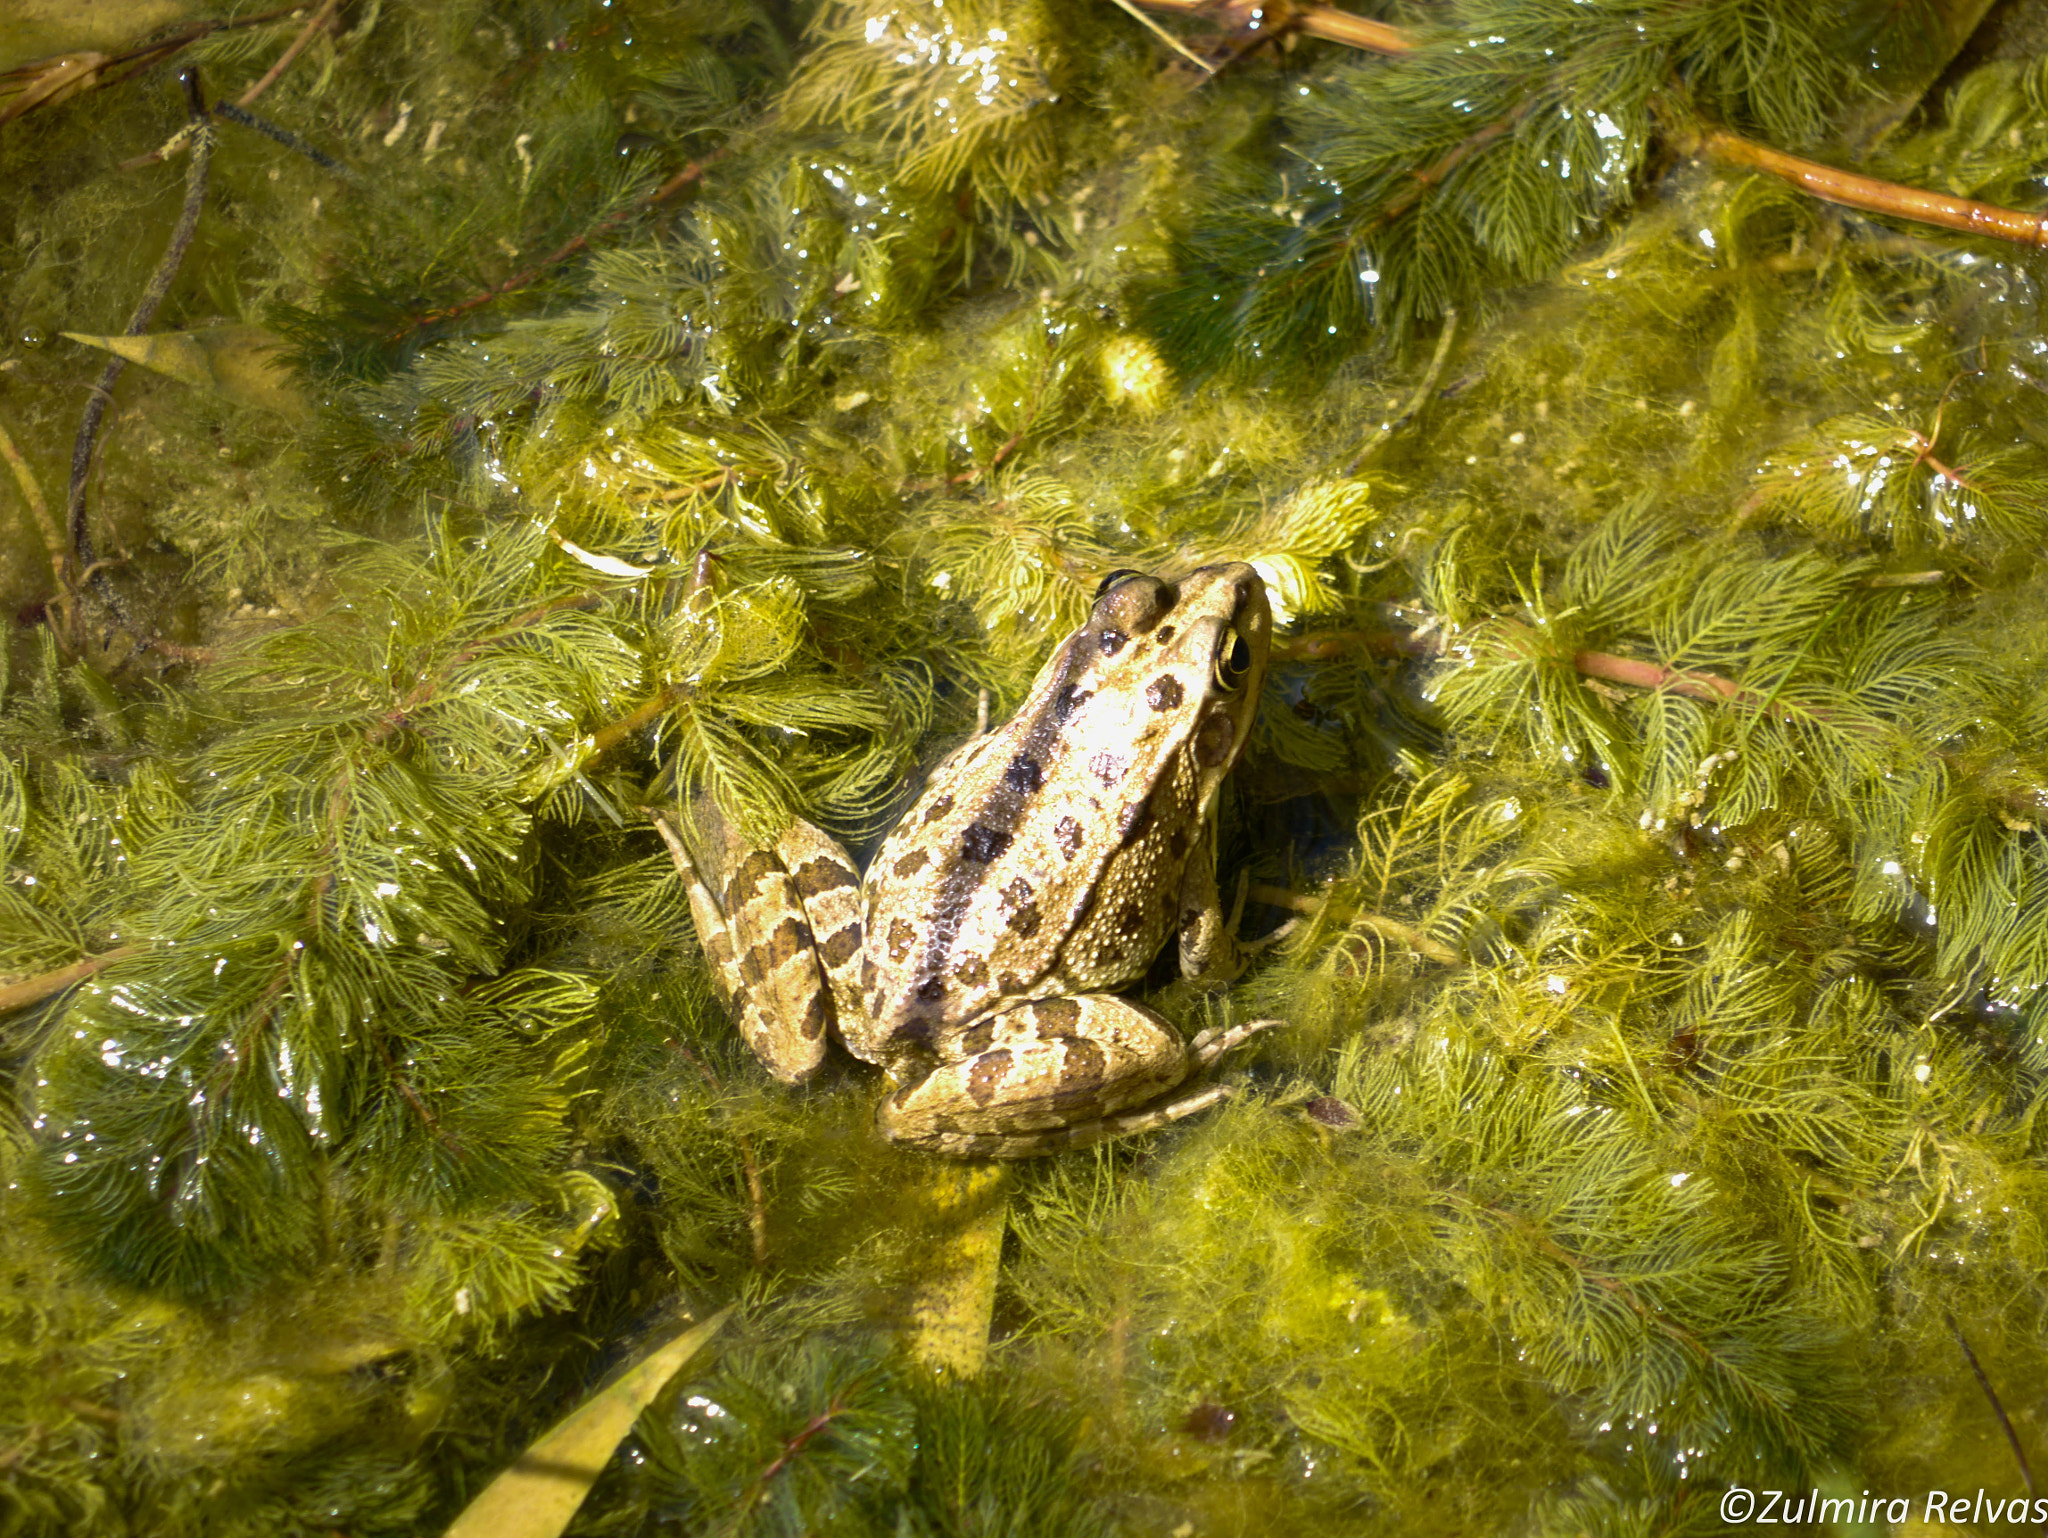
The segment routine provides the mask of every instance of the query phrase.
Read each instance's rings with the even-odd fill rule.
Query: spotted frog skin
[[[1175,581],[1122,571],[1104,581],[1086,623],[1058,645],[1014,719],[947,756],[882,845],[862,883],[844,850],[812,825],[797,822],[772,850],[751,848],[701,801],[691,839],[656,818],[689,879],[692,912],[716,978],[756,1056],[778,1077],[797,1083],[816,1070],[834,1033],[855,1056],[885,1068],[898,1086],[877,1114],[885,1137],[955,1157],[1025,1158],[1160,1124],[1222,1098],[1221,1086],[1175,1096],[1187,1079],[1265,1021],[1187,1041],[1155,1012],[1105,991],[1139,978],[1171,937],[1188,976],[1223,981],[1241,972],[1247,954],[1220,906],[1214,873],[1218,788],[1243,748],[1259,701],[1272,630],[1264,584],[1247,563],[1205,566]]]

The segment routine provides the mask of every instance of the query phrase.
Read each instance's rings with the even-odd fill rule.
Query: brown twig
[[[194,135],[183,206],[167,247],[151,276],[123,334],[137,337],[145,332],[174,281],[194,237],[205,199],[213,141],[211,124],[201,120]],[[110,359],[93,387],[74,447],[66,513],[72,558],[81,574],[94,565],[96,558],[86,510],[87,483],[100,424],[126,360],[117,355]],[[194,118],[200,118],[197,83],[188,77],[186,87]]]
[[[2048,246],[2048,213],[2029,213],[1864,176],[1793,156],[1719,128],[1677,137],[1682,152],[1703,154],[1722,163],[1759,170],[1794,183],[1814,197],[1848,207],[2030,246]],[[1360,49],[1397,57],[1418,46],[1411,33],[1315,3],[1295,8],[1286,19],[1298,31]],[[1250,12],[1262,0],[1234,0],[1220,8],[1210,0],[1133,0],[1146,10],[1190,16],[1230,16]]]
[[[319,10],[310,18],[297,36],[265,74],[243,92],[236,100],[237,107],[247,108],[277,80],[309,43],[316,32],[328,22],[338,7],[339,0],[324,0]]]
[[[1693,143],[1679,145],[1725,164],[1757,169],[1795,183],[1811,195],[1839,205],[2032,246],[2048,245],[2048,214],[2023,212],[1859,175],[1796,157],[1722,130],[1708,130]]]
[[[1349,13],[1332,6],[1311,3],[1291,6],[1282,11],[1272,6],[1281,21],[1300,32],[1366,51],[1398,56],[1417,47],[1411,35],[1398,28]],[[1202,19],[1221,19],[1230,23],[1261,8],[1261,0],[1235,0],[1220,6],[1209,0],[1133,0],[1141,9]]]
[[[694,685],[678,682],[667,686],[625,716],[598,729],[590,735],[589,756],[594,759],[611,750],[624,740],[654,722],[665,711],[694,692]]]
[[[211,19],[192,22],[170,33],[158,35],[128,52],[111,55],[91,53],[60,55],[34,61],[0,75],[0,82],[20,78],[28,82],[16,92],[17,99],[0,110],[0,125],[42,106],[53,105],[80,89],[108,89],[169,58],[195,42],[217,33],[265,25],[302,9],[296,4],[230,20]],[[117,76],[109,73],[121,64],[133,66]]]
[[[0,986],[0,1013],[10,1012],[43,1001],[85,981],[106,968],[140,953],[143,947],[128,944],[81,960],[65,967]]]
[[[415,684],[398,702],[386,710],[364,740],[372,746],[381,744],[404,726],[415,712],[442,691],[455,672],[496,646],[521,634],[531,626],[560,612],[596,608],[603,600],[597,594],[570,594],[541,604],[512,618],[498,629],[460,649]]]
[[[1652,661],[1592,650],[1582,650],[1571,653],[1568,664],[1583,677],[1632,688],[1673,693],[1710,703],[1733,703],[1768,712],[1776,695],[1763,696],[1717,674],[1703,670],[1676,670]],[[1273,656],[1299,662],[1361,652],[1381,656],[1433,658],[1443,656],[1449,644],[1441,631],[1326,631],[1275,642]],[[1467,629],[1468,636],[1489,631],[1523,654],[1534,658],[1549,654],[1538,633],[1520,621],[1497,617]],[[1915,583],[1925,580],[1924,574],[1912,574]]]

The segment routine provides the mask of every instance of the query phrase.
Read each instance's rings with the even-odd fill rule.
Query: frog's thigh
[[[679,866],[688,872],[690,907],[719,993],[732,1009],[744,1040],[766,1068],[784,1082],[801,1082],[821,1066],[833,1003],[801,892],[804,876],[786,865],[783,850],[754,849],[705,801],[693,809],[700,856],[660,816],[655,819]]]
[[[1155,1099],[1183,1081],[1194,1063],[1178,1031],[1154,1012],[1111,994],[1034,1000],[983,1018],[940,1039],[941,1064],[923,1078],[898,1090],[883,1103],[878,1118],[885,1135],[895,1141],[952,1152],[993,1137],[1063,1128],[1099,1120]]]

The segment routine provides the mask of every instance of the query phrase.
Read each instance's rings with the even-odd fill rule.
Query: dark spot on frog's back
[[[844,964],[860,951],[862,940],[862,925],[856,920],[844,926],[832,935],[821,948],[820,954],[828,967],[836,968]]]
[[[914,998],[923,1003],[935,1003],[945,995],[945,984],[943,978],[936,975],[927,975],[918,985],[914,991]]]
[[[1069,860],[1073,859],[1081,847],[1084,840],[1084,833],[1078,820],[1070,816],[1064,816],[1056,823],[1054,831],[1057,843],[1063,855]]]
[[[961,1058],[976,1056],[988,1050],[993,1041],[996,1027],[993,1019],[984,1019],[965,1030],[958,1039],[956,1051]]]
[[[893,874],[900,878],[910,877],[925,867],[930,861],[929,851],[920,847],[897,860],[893,867]]]
[[[986,865],[992,862],[1008,850],[1014,840],[1011,833],[991,828],[984,824],[976,823],[969,826],[962,835],[962,852],[965,858],[974,863]]]
[[[1092,755],[1088,764],[1089,772],[1106,788],[1113,787],[1126,773],[1128,766],[1127,760],[1116,754],[1104,752]]]
[[[765,850],[755,850],[749,854],[733,873],[727,885],[727,908],[729,913],[743,906],[757,895],[763,881],[782,872],[781,863],[773,852]]]
[[[1153,711],[1164,711],[1176,708],[1184,701],[1184,689],[1179,680],[1170,674],[1162,674],[1147,687],[1146,700]]]
[[[1063,1105],[1076,1100],[1091,1100],[1102,1083],[1107,1067],[1106,1054],[1096,1042],[1081,1037],[1069,1037],[1064,1044],[1063,1060],[1057,1089],[1053,1097],[1055,1104]]]
[[[979,1056],[974,1062],[967,1076],[967,1092],[977,1106],[985,1108],[995,1096],[1012,1065],[1014,1055],[1007,1049],[999,1049]]]
[[[859,886],[858,876],[842,863],[822,858],[808,861],[800,867],[793,877],[799,895],[806,899],[834,889]]]
[[[922,818],[923,823],[928,824],[942,817],[952,810],[955,804],[954,797],[948,793],[937,798],[925,811]]]
[[[1012,789],[1021,794],[1029,794],[1037,791],[1043,783],[1042,767],[1038,760],[1027,754],[1017,754],[1011,761],[1004,775],[1005,783]]]
[[[953,972],[956,979],[969,989],[982,987],[987,981],[987,966],[983,956],[970,952],[955,956],[953,963]]]
[[[1008,917],[1007,927],[1021,938],[1028,939],[1035,935],[1041,926],[1042,918],[1040,910],[1034,902],[1020,908]]]
[[[1078,1029],[1081,1021],[1081,1005],[1071,998],[1049,998],[1037,1002],[1032,1006],[1034,1031],[1041,1040],[1071,1035]]]
[[[1093,697],[1093,691],[1084,690],[1073,684],[1068,684],[1056,696],[1053,709],[1056,721],[1063,724]]]
[[[1118,654],[1127,642],[1127,637],[1120,631],[1113,629],[1105,629],[1098,638],[1098,645],[1103,656],[1110,658]]]
[[[793,917],[789,917],[782,920],[771,934],[768,944],[769,963],[776,969],[813,945],[813,934],[809,925]]]
[[[1168,835],[1166,843],[1167,854],[1171,860],[1178,861],[1183,859],[1189,849],[1189,838],[1185,828],[1177,826]]]
[[[1156,645],[1163,647],[1170,645],[1176,635],[1176,627],[1169,625],[1159,627],[1153,638]]]
[[[1126,902],[1117,914],[1116,927],[1120,933],[1127,936],[1137,934],[1144,926],[1145,915],[1141,907],[1135,902]]]
[[[905,918],[897,917],[891,921],[886,939],[891,960],[900,962],[906,958],[916,938],[916,930]]]

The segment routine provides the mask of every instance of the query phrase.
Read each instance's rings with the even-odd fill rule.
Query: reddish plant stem
[[[786,1441],[780,1454],[752,1482],[745,1505],[750,1510],[765,1494],[768,1483],[777,1474],[801,1451],[810,1439],[825,1429],[845,1411],[844,1394],[838,1394],[799,1431]]]
[[[557,612],[598,607],[602,600],[597,594],[575,594],[549,601],[515,617],[499,630],[476,641],[452,655],[429,676],[421,679],[399,702],[384,713],[365,739],[370,746],[380,744],[396,732],[420,706],[434,698],[455,671],[493,647]]]
[[[701,178],[728,150],[724,146],[679,170],[654,191],[628,207],[614,211],[585,232],[574,237],[540,261],[483,292],[445,308],[412,318],[390,337],[395,341],[423,326],[452,319],[482,307],[537,280],[542,274],[579,252],[588,249],[593,240],[640,211],[658,205]]]
[[[1648,691],[1661,690],[1708,702],[1725,702],[1765,708],[1770,701],[1720,675],[1702,670],[1673,670],[1656,662],[1591,650],[1574,651],[1568,660],[1574,671],[1585,677]],[[1274,657],[1297,661],[1360,653],[1394,657],[1440,657],[1447,648],[1442,632],[1381,631],[1325,631],[1274,643]],[[1532,659],[1549,655],[1536,631],[1514,620],[1496,618],[1483,623],[1509,645]],[[1466,633],[1476,635],[1480,628],[1475,626]]]

